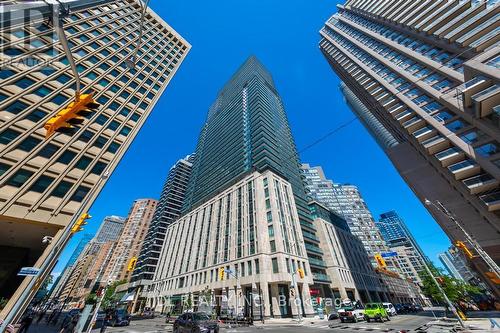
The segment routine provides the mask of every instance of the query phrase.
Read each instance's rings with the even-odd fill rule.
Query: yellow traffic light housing
[[[474,254],[467,248],[466,244],[462,241],[456,241],[455,244],[455,246],[463,251],[469,259],[470,259],[474,258]]]
[[[87,213],[85,213],[80,216],[80,217],[76,222],[71,229],[71,233],[73,234],[75,233],[83,230],[82,226],[87,225],[88,223],[86,220],[90,219],[92,217]]]
[[[298,274],[301,279],[303,279],[305,275],[304,272],[304,270],[300,268],[297,270],[297,272]]]
[[[222,281],[224,280],[225,276],[225,270],[222,266],[221,269],[220,267],[218,271],[219,275],[219,280]]]
[[[63,132],[73,128],[73,125],[82,123],[84,119],[82,116],[98,108],[101,105],[94,101],[92,94],[86,94],[78,95],[77,93],[75,100],[62,110],[57,113],[57,115],[48,120],[44,126],[46,130],[46,140],[56,132]]]
[[[383,268],[387,267],[387,264],[384,259],[380,254],[375,254],[374,258],[375,258],[376,261],[379,268]]]
[[[132,272],[134,269],[136,265],[137,261],[137,257],[132,257],[129,262],[128,265],[127,270],[128,272]]]

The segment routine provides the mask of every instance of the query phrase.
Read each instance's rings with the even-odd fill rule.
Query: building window
[[[26,89],[28,88],[36,82],[31,79],[24,77],[14,83],[17,86],[22,89]]]
[[[260,268],[259,259],[255,259],[255,272],[256,274],[260,274]]]
[[[10,167],[9,165],[2,163],[0,163],[0,176],[2,176]]]
[[[49,143],[42,148],[38,154],[38,156],[45,157],[43,158],[48,158],[52,157],[59,148],[58,146],[54,145]]]
[[[5,145],[9,143],[19,136],[22,133],[13,130],[11,129],[7,129],[1,133],[0,134],[0,144],[4,144]]]
[[[98,175],[101,175],[103,171],[104,171],[107,166],[108,165],[102,162],[97,162],[95,166],[92,168],[91,173]]]
[[[272,258],[272,267],[273,273],[277,273],[279,272],[278,263],[278,262],[277,258]]]
[[[28,105],[24,103],[19,101],[16,101],[14,102],[5,108],[5,111],[9,112],[13,114],[18,114],[28,108]]]
[[[272,213],[273,212],[269,211],[266,213],[267,221],[268,222],[272,222]]]
[[[50,185],[54,180],[54,179],[55,178],[43,175],[38,178],[38,179],[30,188],[29,190],[32,191],[39,193],[43,193]]]
[[[101,136],[99,136],[94,143],[93,146],[100,148],[101,148],[106,144],[107,140],[105,137]]]
[[[24,151],[29,152],[38,145],[41,141],[42,140],[32,137],[28,137],[19,144],[16,148]]]
[[[67,193],[72,186],[73,184],[66,181],[61,181],[53,191],[52,190],[51,196],[54,196],[59,198],[63,198]]]
[[[268,233],[269,237],[274,237],[274,230],[273,225],[268,225]]]
[[[109,129],[113,131],[115,131],[117,128],[118,130],[119,124],[120,126],[119,122],[112,120],[114,121],[111,121],[107,127],[107,129]]]
[[[270,242],[270,246],[271,252],[274,252],[272,253],[276,252],[276,247],[275,240],[271,240]]]
[[[475,150],[481,155],[485,157],[488,157],[497,153],[498,151],[498,146],[494,143],[489,143],[484,145],[483,145],[476,148]]]
[[[73,195],[70,200],[72,201],[81,202],[90,190],[90,188],[82,186],[79,186]]]
[[[92,159],[91,158],[87,156],[84,156],[79,159],[79,161],[75,164],[75,168],[82,169],[80,170],[85,170],[92,161]]]
[[[57,159],[57,162],[68,165],[74,158],[77,154],[74,152],[67,150]]]
[[[79,136],[78,140],[85,142],[89,142],[92,138],[94,134],[94,133],[88,130],[86,130]]]
[[[99,124],[100,125],[104,125],[107,121],[109,118],[101,114],[102,115],[100,115],[96,118],[95,123]]]
[[[16,187],[21,187],[33,174],[33,172],[27,170],[21,169],[12,176],[6,183],[8,185]]]
[[[112,142],[108,148],[107,151],[111,153],[117,153],[115,152],[119,149],[120,145],[118,143],[114,142]]]
[[[123,127],[119,134],[124,136],[128,136],[129,132],[130,133],[131,130],[132,129],[126,126],[124,127]]]

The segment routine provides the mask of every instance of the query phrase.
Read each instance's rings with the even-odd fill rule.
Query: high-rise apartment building
[[[391,211],[380,214],[379,220],[375,222],[384,240],[391,250],[398,254],[395,258],[398,262],[402,272],[415,282],[420,283],[422,282],[419,274],[425,270],[424,264],[427,259],[423,253],[424,253],[420,247],[402,218],[394,211]]]
[[[500,4],[496,1],[432,1],[418,0],[408,4],[398,0],[347,0],[344,5],[337,5],[338,12],[329,19],[321,30],[320,49],[331,66],[344,83],[341,87],[352,110],[376,138],[402,176],[422,202],[438,200],[454,214],[462,225],[496,261],[500,260],[500,193],[499,144],[500,136],[498,111],[500,102],[499,85],[499,57],[498,34],[496,22]],[[465,240],[464,235],[447,216],[431,205],[429,210],[452,241]],[[492,283],[484,274],[489,270],[479,257],[471,261],[482,274],[485,281]]]
[[[366,250],[371,257],[374,264],[375,262],[373,256],[378,253],[387,251],[387,247],[375,225],[373,217],[359,191],[357,187],[353,185],[336,184],[326,178],[325,174],[320,166],[312,167],[308,164],[302,164],[301,169],[307,193],[311,199],[319,202],[340,215],[347,221],[351,233],[359,238],[363,243]]]
[[[112,241],[117,241],[122,233],[126,219],[122,217],[116,216],[109,216],[105,217],[98,230],[95,236],[93,241],[97,243],[104,243]]]
[[[471,284],[476,285],[478,284],[478,280],[476,274],[474,274],[468,266],[466,260],[459,250],[452,246],[446,251],[438,255],[439,259],[444,266],[447,272],[453,277]]]
[[[103,274],[105,281],[129,281],[133,270],[128,268],[131,261],[136,261],[138,257],[156,208],[157,201],[152,199],[136,199],[132,205],[126,220],[121,234],[117,241],[110,260]]]
[[[203,280],[219,293],[235,292],[236,279],[230,278],[224,283],[217,278],[217,268],[231,267],[241,274],[245,274],[245,279],[241,278],[242,292],[255,294],[258,288],[266,304],[263,315],[286,316],[298,313],[299,309],[269,303],[269,295],[276,297],[280,295],[289,296],[292,269],[303,267],[308,274],[300,284],[298,294],[308,297],[309,284],[315,283],[321,290],[329,285],[324,265],[320,261],[308,263],[307,257],[321,259],[322,254],[311,218],[301,177],[297,152],[283,105],[270,74],[255,57],[250,57],[238,70],[219,93],[209,112],[198,141],[192,173],[188,186],[182,217],[167,229],[166,244],[163,249],[161,262],[164,266],[157,269],[154,283],[148,295],[154,306],[161,309],[164,295],[173,298],[186,293],[200,293],[205,286],[199,283]],[[236,311],[253,311],[248,307],[236,309],[233,297],[231,301]],[[306,305],[302,312],[310,315],[311,309]],[[191,237],[179,244],[179,237]],[[211,228],[200,234],[201,228]]]
[[[133,282],[139,281],[139,284],[144,284],[148,281],[152,280],[157,267],[160,254],[164,243],[166,228],[180,216],[182,207],[184,203],[187,184],[191,175],[192,165],[194,158],[194,153],[179,160],[171,167],[164,185],[149,228],[145,239],[134,271],[131,280]]]
[[[13,15],[3,15],[0,27],[1,44],[0,51],[0,205],[0,259],[1,263],[0,296],[10,297],[22,281],[16,275],[21,266],[36,266],[36,262],[49,254],[53,245],[45,246],[41,241],[44,236],[60,236],[59,232],[69,224],[77,213],[88,210],[153,109],[156,103],[188,53],[190,45],[161,18],[148,8],[145,15],[142,39],[138,44],[141,16],[141,6],[139,0],[111,0],[107,1],[73,1],[69,3],[70,12],[64,20],[64,26],[82,83],[82,93],[93,92],[93,97],[100,105],[98,111],[85,114],[80,124],[47,138],[44,124],[75,98],[75,79],[61,45],[50,22],[54,22],[49,5],[43,1],[35,2],[11,1],[2,3],[3,13],[12,11]],[[128,69],[126,62],[134,53],[139,46],[135,69]],[[36,12],[37,17],[28,17],[24,20],[13,20]],[[29,4],[31,11],[22,11]]]

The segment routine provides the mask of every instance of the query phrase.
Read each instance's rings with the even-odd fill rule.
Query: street
[[[220,332],[233,332],[237,333],[269,331],[274,332],[288,332],[286,333],[301,332],[336,331],[347,332],[374,332],[378,331],[383,332],[414,331],[434,318],[430,310],[420,314],[414,315],[399,315],[391,318],[390,322],[381,323],[377,322],[372,322],[368,323],[364,322],[342,324],[339,320],[332,321],[308,319],[301,325],[291,320],[267,320],[264,326],[260,324],[251,327],[229,328],[222,328]],[[132,321],[131,325],[127,327],[109,327],[105,332],[115,332],[123,333],[128,332],[132,333],[137,332],[145,333],[168,332],[172,332],[172,325],[165,325],[162,318],[155,318],[155,319],[136,321]],[[30,332],[37,332],[35,329]],[[98,329],[92,332],[98,332]]]

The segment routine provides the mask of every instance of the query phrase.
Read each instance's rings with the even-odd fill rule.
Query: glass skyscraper
[[[342,89],[352,109],[375,137],[402,176],[421,201],[441,202],[494,260],[500,260],[500,133],[499,127],[500,101],[500,49],[498,45],[498,1],[453,1],[349,0],[337,7],[337,13],[332,16],[321,30],[320,50],[343,82]],[[430,205],[428,209],[452,241],[466,240],[464,234],[447,215]],[[500,292],[486,274],[490,269],[478,256],[470,261],[500,296]]]

